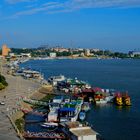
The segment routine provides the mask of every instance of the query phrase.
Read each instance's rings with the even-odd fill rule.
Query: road
[[[29,80],[24,79],[21,77],[16,77],[9,75],[6,74],[6,69],[4,69],[3,74],[5,76],[8,83],[9,84],[7,88],[1,91],[0,92],[0,102],[2,101],[6,104],[4,105],[0,105],[0,140],[17,140],[19,139],[16,134],[15,130],[13,129],[12,124],[11,125],[9,118],[8,120],[7,114],[13,111],[20,106],[17,104],[19,103],[18,98],[22,96],[29,96],[29,95],[40,87],[40,84],[36,82]]]

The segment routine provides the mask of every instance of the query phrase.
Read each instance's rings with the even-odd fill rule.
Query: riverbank
[[[11,123],[11,119],[10,121],[9,116],[10,116],[14,123],[15,119],[16,119],[20,118],[16,116],[15,112],[23,105],[21,100],[19,99],[22,97],[27,97],[33,94],[33,93],[38,91],[38,88],[40,88],[40,83],[34,82],[36,81],[26,80],[21,77],[17,77],[10,75],[7,74],[7,68],[5,67],[3,67],[3,69],[2,73],[5,77],[8,83],[9,84],[7,88],[1,91],[0,92],[0,100],[4,102],[6,104],[4,105],[0,105],[1,112],[0,113],[0,139],[5,140],[9,139],[12,140],[18,140],[17,134],[14,129],[12,124]],[[17,115],[21,117],[19,114]],[[13,115],[14,113],[14,117]]]

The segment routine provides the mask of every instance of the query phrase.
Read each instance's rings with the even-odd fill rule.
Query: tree
[[[5,77],[1,75],[0,76],[0,83],[5,86],[8,86],[8,82],[7,84]]]

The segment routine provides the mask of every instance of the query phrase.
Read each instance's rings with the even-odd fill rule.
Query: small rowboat
[[[86,113],[82,111],[82,112],[79,113],[79,118],[81,121],[85,120],[86,116]]]

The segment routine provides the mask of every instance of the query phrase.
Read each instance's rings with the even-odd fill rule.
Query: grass
[[[46,95],[45,97],[40,100],[41,101],[45,102],[49,102],[49,100],[54,99],[52,98],[56,95],[50,94]]]
[[[17,119],[15,122],[15,124],[20,132],[23,133],[24,131],[24,125],[25,123],[24,118],[19,118],[21,119]]]

